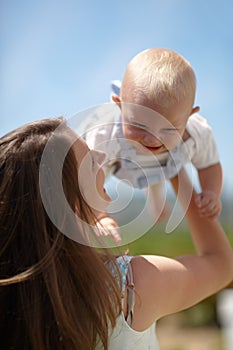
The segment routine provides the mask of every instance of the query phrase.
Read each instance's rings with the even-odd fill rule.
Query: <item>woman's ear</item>
[[[116,103],[121,110],[121,99],[118,95],[114,94],[112,94],[111,98],[112,96],[112,101]]]

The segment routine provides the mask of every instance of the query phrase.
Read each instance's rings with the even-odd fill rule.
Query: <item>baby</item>
[[[90,148],[98,148],[106,152],[109,159],[105,166],[117,177],[128,181],[135,187],[148,189],[150,209],[156,220],[163,218],[166,214],[166,207],[162,198],[162,185],[164,181],[174,177],[187,162],[191,162],[197,170],[202,193],[196,195],[196,205],[198,206],[200,215],[213,219],[220,215],[221,211],[222,171],[215,141],[211,128],[203,117],[198,114],[199,107],[194,107],[196,84],[195,74],[189,62],[183,57],[172,50],[161,48],[152,48],[143,51],[136,55],[128,64],[121,85],[119,81],[114,81],[112,85],[112,100],[116,103],[119,114],[114,108],[111,116],[105,124],[100,111],[99,116],[98,127],[88,131],[85,136],[87,142]]]

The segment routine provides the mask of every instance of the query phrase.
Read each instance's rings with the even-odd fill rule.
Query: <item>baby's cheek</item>
[[[140,139],[142,137],[142,133],[141,132],[134,129],[126,128],[124,129],[123,130],[123,134],[125,138],[136,141]]]
[[[179,135],[173,136],[175,135],[167,135],[162,137],[161,136],[161,140],[167,149],[172,149],[176,147],[181,140],[181,137]]]

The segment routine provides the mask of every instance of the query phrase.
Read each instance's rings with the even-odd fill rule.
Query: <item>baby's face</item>
[[[176,147],[181,140],[184,133],[187,121],[190,113],[181,105],[168,109],[165,117],[156,110],[152,109],[145,106],[128,103],[121,103],[122,119],[122,126],[124,137],[133,142],[135,149],[136,147],[141,154],[148,150],[156,154],[161,153]]]

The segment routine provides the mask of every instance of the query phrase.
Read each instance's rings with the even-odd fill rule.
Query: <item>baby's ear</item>
[[[191,115],[195,113],[198,113],[200,111],[200,107],[198,106],[194,107],[193,107],[190,114]]]
[[[111,99],[112,97],[112,101],[116,103],[119,107],[120,109],[121,107],[121,99],[118,95],[114,94],[112,94]]]

